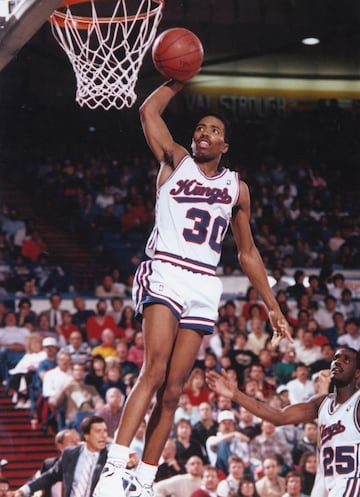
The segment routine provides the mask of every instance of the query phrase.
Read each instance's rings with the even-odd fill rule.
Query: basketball
[[[152,49],[152,57],[155,68],[164,76],[177,81],[184,82],[190,79],[200,71],[203,60],[204,53],[202,44],[198,37],[193,32],[183,28],[173,28],[165,31],[158,36],[154,42]]]

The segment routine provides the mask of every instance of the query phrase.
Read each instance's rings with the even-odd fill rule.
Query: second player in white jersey
[[[322,473],[324,477],[326,490],[336,497],[355,497],[360,495],[360,428],[357,416],[360,400],[360,391],[357,391],[345,402],[341,404],[335,402],[335,395],[331,394],[325,398],[319,409],[319,416],[318,420],[319,426],[320,448],[320,453],[319,462],[322,466]]]

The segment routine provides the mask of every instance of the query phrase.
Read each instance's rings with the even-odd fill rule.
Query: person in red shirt
[[[217,487],[219,482],[219,478],[217,470],[215,467],[209,465],[204,467],[202,478],[202,482],[201,487],[193,492],[190,497],[216,497],[217,493]]]
[[[38,259],[41,253],[47,252],[47,247],[44,241],[42,240],[38,231],[34,230],[29,238],[25,239],[22,245],[21,254],[28,259],[34,262],[38,261]]]
[[[121,331],[117,326],[114,319],[111,315],[106,315],[107,309],[107,301],[103,299],[99,299],[96,306],[97,312],[95,316],[90,317],[87,321],[86,328],[87,340],[90,346],[100,345],[101,341],[101,335],[104,329],[109,328],[114,332],[116,338],[123,338]]]
[[[63,310],[61,314],[62,320],[61,324],[56,325],[55,328],[56,332],[63,337],[67,344],[68,343],[69,343],[70,336],[73,331],[78,331],[78,327],[74,324],[72,322],[72,317],[71,312],[67,310]]]
[[[199,368],[194,368],[191,373],[187,382],[183,390],[184,392],[188,393],[190,402],[192,406],[199,406],[203,402],[210,402],[212,395],[210,389],[206,386],[205,379],[205,375],[204,371]]]

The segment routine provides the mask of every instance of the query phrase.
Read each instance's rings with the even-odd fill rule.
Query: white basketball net
[[[76,100],[81,106],[85,105],[92,109],[101,107],[107,110],[113,107],[119,110],[125,107],[131,107],[136,100],[137,96],[134,90],[140,68],[147,51],[153,43],[162,14],[163,0],[138,0],[139,6],[135,13],[129,13],[125,0],[117,0],[112,15],[108,17],[99,17],[96,9],[94,0],[88,0],[91,7],[91,13],[89,17],[81,17],[73,15],[74,5],[65,6],[63,11],[55,11],[49,18],[53,35],[66,53],[73,67],[77,83]],[[129,4],[135,4],[134,0],[130,0]]]

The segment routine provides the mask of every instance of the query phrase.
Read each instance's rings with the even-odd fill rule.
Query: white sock
[[[123,445],[115,444],[117,443],[112,443],[108,451],[108,460],[117,464],[121,466],[126,467],[129,457],[129,448]]]
[[[158,467],[158,465],[154,465],[146,463],[142,461],[140,461],[136,469],[136,476],[140,484],[145,485],[151,486],[153,483]]]

